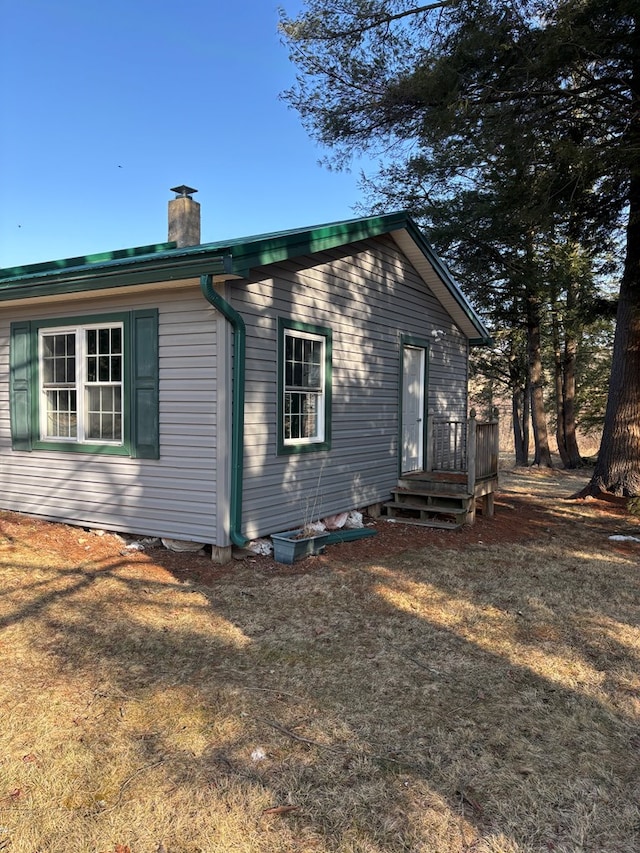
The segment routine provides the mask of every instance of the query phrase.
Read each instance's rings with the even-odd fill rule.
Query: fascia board
[[[69,293],[105,287],[105,280],[111,279],[113,287],[132,284],[207,274],[226,278],[248,277],[252,268],[262,267],[296,257],[307,256],[385,233],[407,221],[405,213],[342,221],[321,226],[269,234],[221,243],[204,244],[178,251],[174,248],[155,252],[151,255],[145,256],[134,250],[66,260],[0,271],[0,300],[20,298],[21,293],[30,296],[50,295],[54,293]]]
[[[489,332],[430,245],[407,213],[401,212],[337,222],[330,224],[178,249],[171,244],[127,250],[0,271],[0,302],[49,297],[73,293],[101,291],[113,288],[168,282],[209,274],[219,280],[248,277],[252,269],[337,248],[363,240],[390,234],[461,330],[474,345],[491,343]]]
[[[232,256],[232,271],[238,275],[247,277],[252,269],[295,258],[303,257],[387,233],[394,228],[400,227],[408,220],[405,212],[334,223],[318,227],[262,236],[258,238],[249,238],[245,241],[230,243],[227,247]]]
[[[212,254],[210,250],[176,255],[172,252],[172,257],[128,258],[84,265],[69,269],[50,270],[15,277],[4,281],[0,280],[0,301],[4,301],[73,293],[172,281],[208,274],[218,277],[234,277],[231,271],[231,260],[228,255]]]

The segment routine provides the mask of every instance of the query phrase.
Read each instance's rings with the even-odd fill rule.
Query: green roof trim
[[[408,213],[402,211],[388,214],[347,220],[316,226],[288,230],[180,248],[173,243],[165,243],[0,270],[0,301],[45,296],[191,278],[208,275],[230,278],[247,278],[253,269],[295,258],[303,257],[394,232],[406,231],[415,245],[427,260],[446,289],[477,334],[470,341],[475,345],[490,343],[491,338],[484,324],[453,279],[446,266],[440,259]]]
[[[226,242],[224,245],[232,255],[234,272],[245,277],[254,268],[297,257],[301,257],[378,236],[403,227],[409,218],[404,212],[380,216],[342,221],[319,226],[271,233]]]
[[[42,273],[47,273],[87,267],[109,261],[143,257],[160,253],[176,248],[176,242],[163,243],[99,253],[90,255],[52,261],[4,269],[0,270],[0,280],[3,281],[17,278],[30,277]]]
[[[231,273],[231,259],[228,254],[212,253],[202,246],[193,247],[189,249],[178,249],[172,244],[159,244],[156,252],[127,254],[127,250],[43,264],[0,270],[0,302],[15,299],[56,295],[198,277],[202,274],[225,275]],[[173,248],[163,249],[163,245]]]

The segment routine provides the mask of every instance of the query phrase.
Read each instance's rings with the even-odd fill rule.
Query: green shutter
[[[31,325],[30,321],[11,323],[10,336],[10,413],[12,446],[14,450],[28,451],[32,450],[32,439],[31,384],[32,380]]]
[[[158,317],[158,309],[145,309],[131,312],[130,368],[130,381],[131,421],[130,432],[132,457],[155,459],[159,458],[159,444]]]

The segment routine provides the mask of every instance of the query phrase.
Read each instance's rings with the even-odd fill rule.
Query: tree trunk
[[[530,398],[531,400],[529,380],[527,378],[527,383],[523,397],[523,410],[522,414],[523,434],[523,443],[527,460],[526,464],[528,464],[528,452],[530,440]]]
[[[621,496],[640,496],[640,158],[636,157],[631,172],[629,195],[629,217],[627,225],[625,262],[617,310],[611,374],[604,426],[598,458],[591,481],[582,494],[606,492]],[[629,151],[637,151],[640,146],[640,38],[638,34],[640,18],[636,16],[632,81],[630,87],[633,94],[632,119],[628,134]]]
[[[563,371],[563,432],[567,459],[564,463],[566,467],[573,469],[581,467],[584,463],[579,450],[576,431],[575,412],[576,381],[575,372],[578,347],[576,337],[570,332],[566,332]]]
[[[568,469],[579,468],[584,464],[578,447],[575,414],[576,379],[575,374],[578,346],[575,336],[570,329],[575,306],[575,300],[572,283],[567,289],[566,318],[564,333],[564,347],[561,346],[561,331],[556,310],[552,311],[552,335],[554,355],[554,370],[556,413],[556,437],[559,453],[563,466]]]
[[[556,419],[556,439],[559,454],[564,467],[569,467],[569,457],[566,449],[565,436],[564,380],[563,362],[560,341],[560,333],[557,309],[555,305],[551,313],[552,321],[552,337],[554,357],[554,376]]]
[[[611,375],[604,426],[598,458],[591,481],[585,492],[595,494],[606,492],[623,496],[640,496],[640,179],[636,177],[627,233],[627,252],[617,311]]]
[[[511,392],[512,420],[515,456],[515,465],[524,467],[528,466],[529,446],[529,394],[526,355],[520,336],[512,335],[509,348],[508,361],[509,382],[508,386]]]
[[[548,440],[548,435],[543,390],[543,377],[541,349],[540,306],[538,297],[530,293],[527,302],[527,327],[528,359],[531,407],[531,418],[533,430],[535,451],[534,463],[542,467],[552,467],[551,457]]]
[[[512,389],[512,418],[514,439],[515,459],[516,466],[528,466],[528,432],[526,428],[528,416],[528,408],[524,405],[526,398],[526,394],[519,388]]]
[[[566,318],[564,326],[564,356],[562,366],[563,431],[566,459],[564,463],[566,468],[578,468],[584,464],[578,447],[575,416],[576,382],[576,367],[578,351],[578,340],[576,319],[578,295],[580,291],[579,274],[579,265],[571,265],[572,274],[568,280],[566,290]],[[572,215],[569,223],[570,246],[575,257],[579,257],[579,226],[576,215]]]

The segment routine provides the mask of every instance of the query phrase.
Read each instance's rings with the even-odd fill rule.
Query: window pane
[[[48,359],[54,355],[54,340],[52,336],[44,336],[42,342],[42,347],[43,357]]]
[[[302,435],[307,438],[311,438],[317,436],[316,403],[316,395],[309,394],[305,394],[302,403],[303,411],[301,427]]]
[[[99,353],[109,353],[110,349],[110,339],[111,337],[109,329],[99,329]]]
[[[42,336],[42,350],[43,356],[42,360],[43,382],[47,384],[74,384],[76,368],[74,352],[75,352],[75,335],[65,333]]]
[[[87,415],[86,438],[92,440],[102,440],[106,441],[121,440],[121,390],[119,386],[99,386],[95,385],[87,387],[86,394]]]
[[[87,353],[90,355],[95,355],[97,352],[97,330],[91,329],[86,331],[86,335]]]
[[[87,359],[87,382],[93,382],[97,381],[97,358],[94,356],[89,356]]]
[[[313,349],[314,342],[310,340],[303,340],[303,354],[302,358],[303,362],[308,363],[311,361],[311,357]]]
[[[77,437],[77,426],[76,393],[72,390],[59,390],[53,389],[46,392],[46,432],[48,437],[73,438]]]
[[[43,384],[49,384],[53,382],[53,360],[48,358],[44,358],[42,367],[43,373]]]
[[[111,380],[115,382],[120,382],[122,375],[122,361],[121,356],[116,355],[112,357],[111,362]]]
[[[99,370],[98,368],[99,381],[104,382],[110,381],[110,361],[109,356],[105,355],[101,355],[99,358]]]
[[[307,338],[295,338],[289,334],[285,338],[285,388],[303,388],[321,391],[322,379],[322,367],[324,356],[324,341]]]

